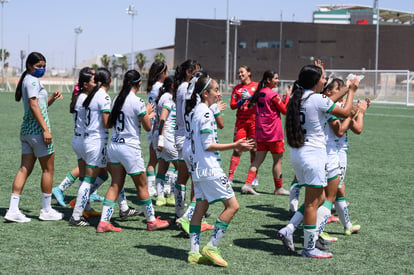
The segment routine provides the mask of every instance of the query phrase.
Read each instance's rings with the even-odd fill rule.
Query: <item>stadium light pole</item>
[[[131,15],[131,69],[134,69],[134,20],[135,14],[136,16],[138,12],[135,10],[133,5],[129,5],[129,6],[126,11],[128,15]]]
[[[84,30],[80,27],[82,26],[79,26],[74,29],[75,35],[75,44],[74,61],[74,70],[73,74],[75,78],[76,76],[77,60],[77,44],[79,33],[80,35],[83,31]],[[75,81],[76,83],[76,80]]]
[[[233,69],[233,83],[235,86],[236,81],[237,61],[237,29],[241,24],[241,22],[237,17],[233,16],[230,21],[230,24],[235,26],[235,33],[234,48],[234,52]]]
[[[228,92],[229,88],[229,30],[230,26],[229,21],[229,0],[227,0],[226,23],[226,50],[225,55],[226,53],[225,60],[225,92]]]
[[[10,1],[8,0],[0,0],[1,6],[1,49],[2,69],[1,67],[2,73],[2,87],[4,84],[4,92],[5,90],[6,92],[6,87],[4,82],[5,74],[5,68],[4,70],[5,62],[5,58],[4,41],[3,37],[4,29],[4,22],[3,24],[4,18],[4,3],[6,3]]]
[[[375,59],[375,69],[374,88],[374,95],[376,95],[377,88],[378,82],[378,66],[379,48],[379,26],[380,18],[379,9],[379,5],[378,0],[375,0],[374,3],[375,11],[377,15],[376,34],[376,40]]]

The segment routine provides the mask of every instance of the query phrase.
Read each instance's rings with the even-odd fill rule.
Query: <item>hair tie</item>
[[[76,96],[77,96],[80,90],[79,85],[79,83],[74,86],[73,94]]]
[[[304,90],[304,88],[300,85],[297,83],[296,83],[293,85],[297,87],[296,88]]]

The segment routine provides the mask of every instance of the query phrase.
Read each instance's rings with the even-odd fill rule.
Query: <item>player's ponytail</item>
[[[130,92],[132,87],[136,87],[138,89],[140,85],[141,81],[141,75],[138,71],[134,70],[130,70],[125,73],[125,74],[122,88],[117,97],[115,101],[111,112],[109,116],[108,122],[109,128],[113,127],[116,123],[116,122],[119,117],[122,108],[124,104],[126,99]]]
[[[287,140],[289,146],[295,148],[299,148],[303,146],[305,141],[304,136],[304,132],[301,126],[305,119],[305,114],[300,112],[302,101],[302,97],[305,90],[311,89],[317,84],[321,77],[322,71],[320,67],[313,65],[307,65],[302,68],[299,74],[299,78],[294,84],[292,89],[292,93],[291,97],[287,106],[287,110],[285,124],[285,129]]]

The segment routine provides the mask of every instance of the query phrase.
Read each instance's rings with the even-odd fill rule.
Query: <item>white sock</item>
[[[116,202],[108,199],[104,199],[102,211],[101,218],[100,222],[101,221],[106,222],[110,222],[110,220],[113,214],[116,204]]]
[[[191,233],[189,234],[190,240],[190,251],[194,251],[199,252],[200,243],[200,239],[201,235],[200,233]]]
[[[292,212],[296,212],[298,208],[299,199],[300,191],[300,187],[296,184],[297,185],[292,184],[290,188],[290,202],[289,207]]]
[[[318,234],[317,232],[316,225],[305,225],[303,226],[304,238],[304,246],[302,246],[306,249],[313,249],[315,248],[315,244],[318,238]]]
[[[129,206],[128,206],[125,194],[125,191],[123,187],[120,192],[117,200],[120,210],[124,212],[128,210],[129,208]]]
[[[290,220],[288,225],[287,226],[292,232],[296,232],[295,231],[300,224],[302,224],[304,215],[304,206],[302,205],[295,213],[293,216]]]
[[[50,194],[42,193],[42,208],[45,212],[49,212],[49,211],[51,208],[51,200],[52,194]]]
[[[318,235],[322,233],[323,232],[326,225],[328,219],[331,215],[331,211],[332,205],[331,201],[325,200],[323,204],[318,208],[317,213],[317,223],[316,223],[318,231]]]
[[[59,189],[63,192],[67,189],[75,182],[76,178],[69,172],[65,178],[59,185]]]
[[[157,197],[164,197],[164,191],[165,177],[162,175],[157,174],[157,177],[155,182],[156,184]]]
[[[344,227],[344,228],[348,229],[352,228],[352,224],[350,221],[349,213],[348,210],[348,206],[347,208],[345,197],[337,197],[337,199],[335,203],[337,213],[340,220]]]
[[[174,189],[175,201],[176,202],[175,207],[176,217],[182,217],[184,214],[184,209],[186,194],[186,186],[184,185],[176,185]]]
[[[192,201],[188,207],[186,211],[183,216],[185,216],[190,222],[193,215],[196,203],[195,201]]]
[[[152,201],[150,198],[146,200],[139,200],[138,203],[141,207],[142,211],[143,211],[146,218],[147,222],[151,222],[156,220],[155,216],[155,212],[153,206]]]
[[[76,201],[75,207],[73,211],[72,216],[75,220],[79,220],[85,208],[86,204],[89,200],[91,184],[85,181],[84,180],[79,188]]]
[[[10,200],[9,211],[14,212],[19,211],[19,204],[20,198],[21,196],[17,194],[13,194],[12,192]]]
[[[212,246],[217,247],[219,243],[223,237],[226,231],[229,224],[225,222],[223,222],[218,219],[217,218],[214,229],[211,236],[210,240],[208,244]]]

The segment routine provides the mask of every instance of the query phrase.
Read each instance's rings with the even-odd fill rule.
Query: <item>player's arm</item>
[[[241,152],[251,151],[254,147],[254,140],[248,139],[250,140],[240,139],[235,142],[231,143],[224,144],[218,143],[211,143],[209,147],[204,150],[209,151],[223,151],[235,149]]]
[[[328,120],[329,124],[329,125],[335,134],[336,136],[341,137],[345,134],[349,127],[351,120],[350,116],[341,122],[338,118],[334,117],[332,118]]]
[[[240,93],[235,89],[233,89],[231,97],[230,106],[231,109],[234,110],[239,108],[242,104],[240,106],[238,103],[241,99]]]
[[[362,132],[363,128],[363,117],[369,105],[369,101],[366,100],[361,102],[358,105],[358,109],[357,113],[352,119],[351,123],[350,128],[354,133],[359,135]]]
[[[110,127],[109,119],[110,111],[108,110],[104,110],[104,112],[103,110],[101,114],[102,116],[102,120],[104,128],[109,129]]]
[[[154,109],[154,105],[150,103],[149,102],[146,106],[146,112],[140,115],[139,117],[141,124],[145,131],[147,131],[147,132],[151,130],[151,117],[152,119],[155,115]]]
[[[170,110],[167,106],[163,106],[163,108],[162,108],[159,120],[159,130],[158,145],[157,149],[158,151],[162,151],[164,146],[164,136],[165,122],[167,118],[170,111]]]

